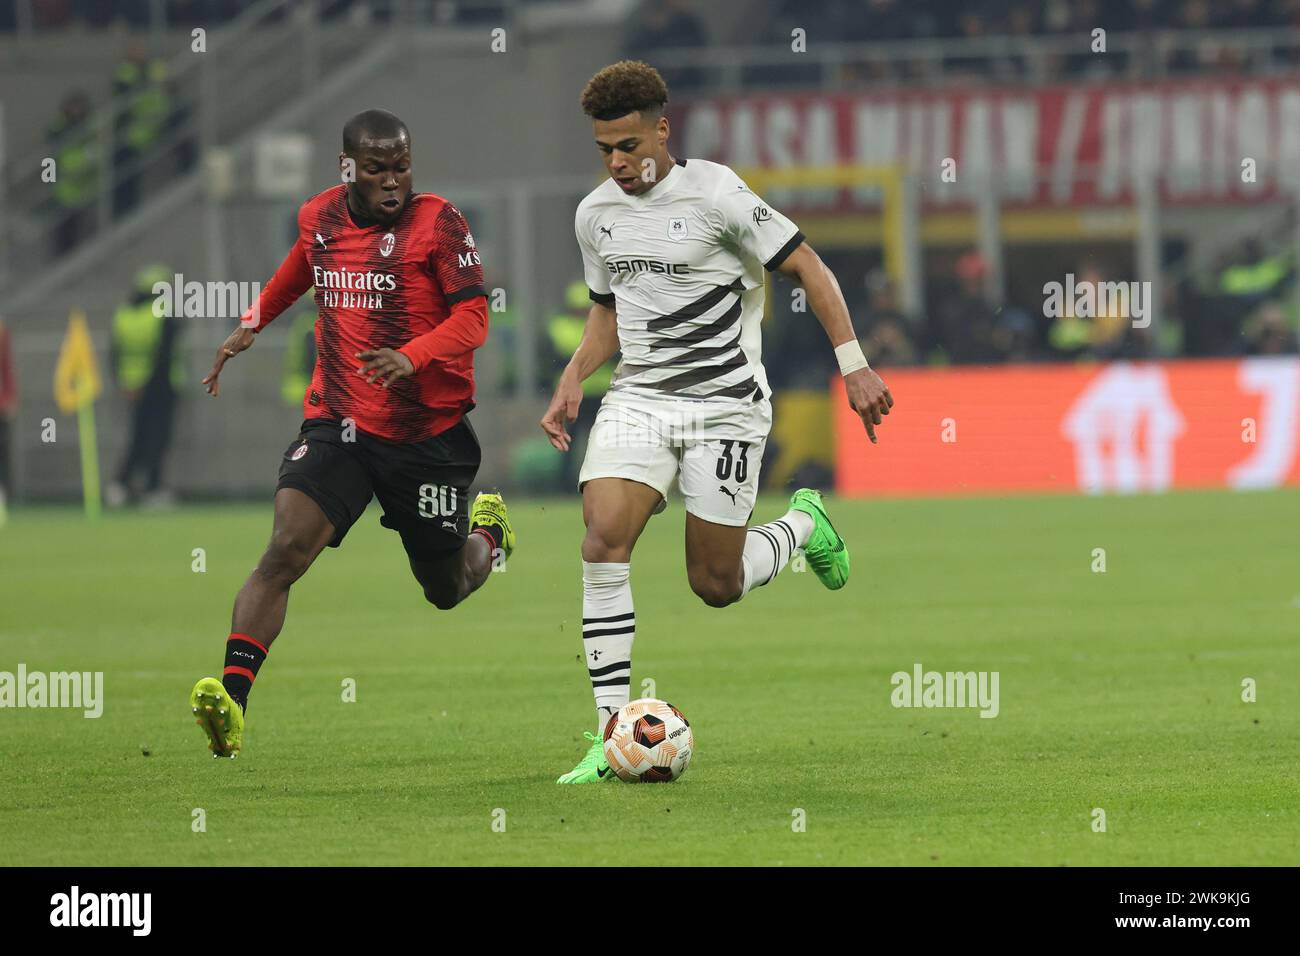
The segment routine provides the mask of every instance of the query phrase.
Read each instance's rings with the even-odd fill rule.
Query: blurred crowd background
[[[574,469],[553,460],[531,426],[580,333],[586,306],[572,234],[572,209],[601,173],[575,100],[589,73],[623,55],[657,64],[671,86],[675,152],[764,168],[894,167],[910,200],[893,220],[874,178],[859,193],[786,183],[768,197],[796,219],[840,279],[869,359],[884,368],[1296,354],[1300,316],[1296,253],[1300,241],[1292,103],[1300,102],[1300,0],[1069,0],[929,3],[904,0],[755,0],[731,3],[611,0],[302,0],[3,0],[0,4],[0,216],[0,283],[8,325],[0,327],[0,481],[10,497],[66,498],[77,484],[68,460],[41,453],[34,423],[51,412],[49,378],[71,311],[86,313],[110,388],[103,423],[110,501],[170,504],[177,496],[260,494],[267,476],[248,477],[247,462],[275,456],[290,438],[313,357],[311,301],[278,321],[214,408],[196,389],[228,320],[151,320],[151,282],[176,273],[206,281],[265,281],[290,242],[297,203],[332,183],[340,122],[358,108],[386,105],[404,116],[415,134],[418,187],[451,195],[470,217],[493,286],[505,290],[480,367],[480,432],[504,450],[494,468],[502,486],[563,491]],[[1176,156],[1216,149],[1214,123],[1164,126],[1164,140],[1203,136],[1158,153],[1152,191],[1097,192],[1098,161],[1068,165],[1044,145],[1028,174],[1044,191],[944,195],[929,143],[885,156],[867,131],[838,132],[841,148],[817,156],[799,146],[821,103],[842,127],[859,105],[926,103],[927,116],[955,113],[961,142],[978,112],[972,100],[1038,96],[1035,135],[1065,137],[1073,98],[1081,102],[1083,157],[1097,139],[1137,137],[1139,125],[1109,130],[1106,98],[1160,90],[1162,109],[1175,109],[1186,90],[1207,90],[1204,115],[1225,115],[1238,142],[1259,141],[1259,187],[1244,191],[1180,188]],[[815,322],[774,285],[764,342],[770,381],[784,394],[824,390],[835,362]],[[1137,328],[1127,315],[1054,316],[1044,308],[1044,282],[1151,282],[1159,321]],[[710,140],[708,118],[727,116],[728,135]],[[1256,83],[1267,106],[1240,117]],[[891,241],[907,248],[907,268],[889,260]],[[42,178],[43,160],[57,161],[58,181]],[[794,114],[794,136],[777,122],[783,110]],[[756,121],[755,149],[737,145]],[[799,471],[797,461],[775,472],[777,482]],[[608,369],[590,385],[595,402]]]

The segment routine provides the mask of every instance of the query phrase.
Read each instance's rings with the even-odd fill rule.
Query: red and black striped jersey
[[[298,213],[298,239],[258,299],[257,311],[246,314],[245,322],[259,331],[313,286],[319,316],[316,326],[317,363],[303,406],[305,418],[351,418],[359,429],[389,441],[406,443],[427,439],[455,425],[474,403],[473,352],[487,340],[488,320],[481,262],[472,233],[460,211],[448,200],[430,193],[413,193],[399,218],[386,226],[355,221],[347,206],[345,185],[338,185],[305,202]],[[360,352],[388,347],[402,352],[411,360],[416,372],[384,389],[355,373],[365,363],[355,356]]]

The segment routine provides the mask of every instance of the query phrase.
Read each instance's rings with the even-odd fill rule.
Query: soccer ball
[[[626,782],[670,782],[682,775],[689,764],[694,747],[693,731],[682,713],[667,702],[653,698],[642,698],[630,702],[609,719],[604,730],[604,752],[608,762],[620,779]]]

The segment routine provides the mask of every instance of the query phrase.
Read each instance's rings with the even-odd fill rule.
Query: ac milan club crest
[[[292,452],[291,460],[298,460],[305,456],[308,448],[308,441],[303,441],[301,445]]]
[[[395,244],[395,236],[391,231],[383,236],[379,248],[379,250],[384,257],[388,257],[393,251]]]

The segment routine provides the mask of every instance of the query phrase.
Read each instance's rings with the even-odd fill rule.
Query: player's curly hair
[[[662,111],[668,100],[668,89],[662,77],[655,68],[642,61],[624,60],[605,67],[595,74],[587,83],[580,97],[581,106],[585,114],[597,120],[610,120],[638,111]]]

